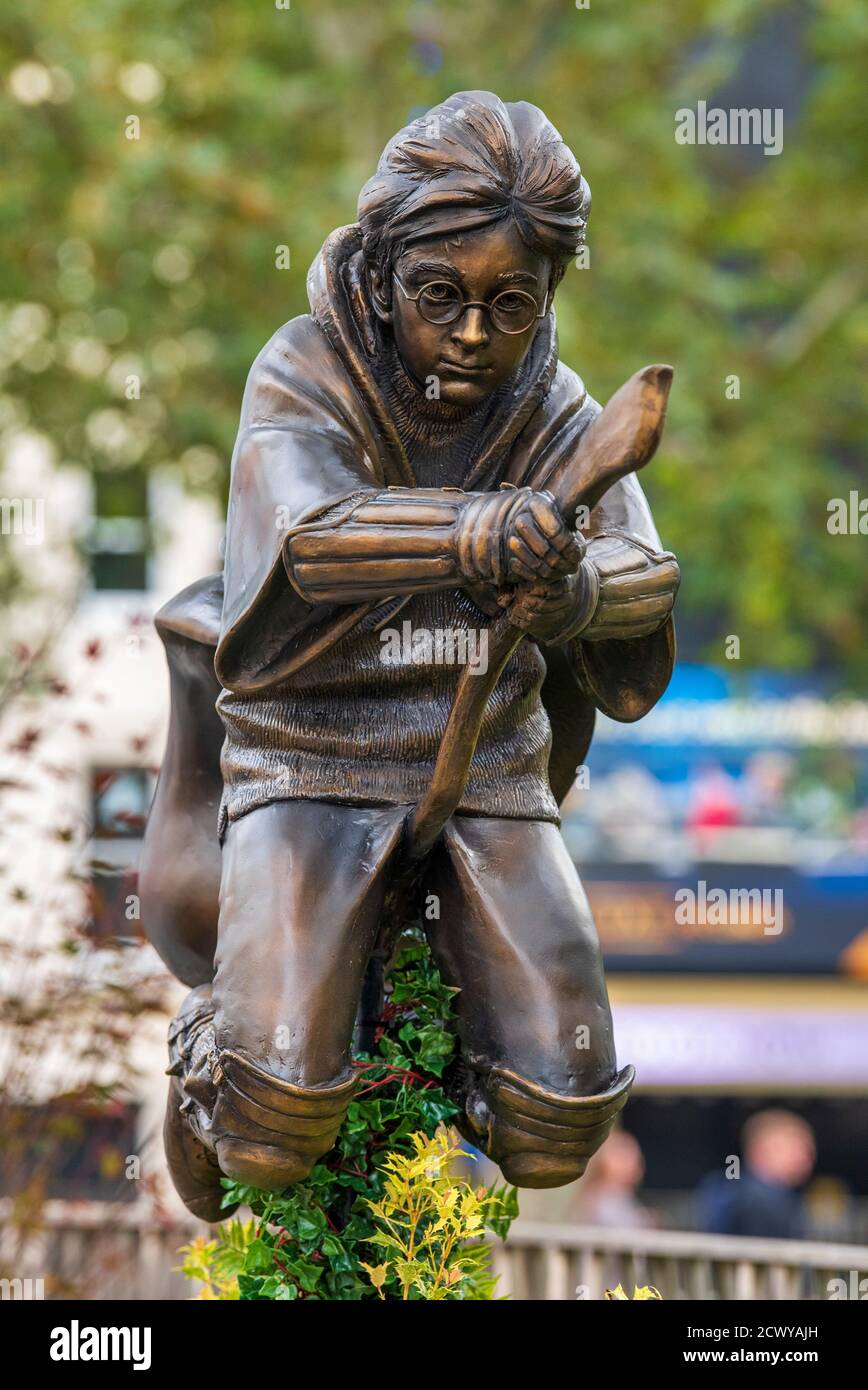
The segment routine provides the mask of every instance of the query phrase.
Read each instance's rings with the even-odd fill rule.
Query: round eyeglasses
[[[477,307],[488,311],[493,326],[504,334],[519,334],[528,330],[537,319],[543,318],[548,310],[547,301],[541,313],[535,298],[526,291],[505,288],[489,301],[471,301],[466,299],[460,289],[451,282],[443,280],[426,283],[414,296],[408,292],[398,275],[393,270],[393,277],[405,298],[416,305],[421,317],[433,324],[444,325],[458,320],[468,308]]]

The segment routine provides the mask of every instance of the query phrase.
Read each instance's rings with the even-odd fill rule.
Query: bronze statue
[[[401,925],[420,919],[444,979],[455,987],[462,1060],[448,1079],[466,1133],[518,1186],[550,1187],[576,1180],[612,1125],[632,1085],[633,1067],[617,1070],[600,950],[585,894],[558,831],[558,808],[588,750],[597,708],[620,721],[638,720],[666,689],[675,655],[671,611],[680,578],[674,556],[663,550],[636,475],[660,438],[671,369],[653,366],[634,376],[601,413],[576,374],[559,362],[552,304],[557,284],[584,241],[591,194],[574,157],[539,108],[478,91],[455,95],[393,137],[359,199],[358,222],[329,235],[307,279],[311,311],[278,329],[250,370],[232,469],[224,574],[193,585],[157,615],[173,682],[170,737],[147,832],[141,875],[144,926],[165,962],[192,990],[170,1030],[170,1092],[165,1135],[172,1177],[192,1212],[219,1220],[220,1174],[270,1190],[302,1179],[333,1144],[356,1085],[349,1058],[355,1028],[377,1015],[384,970]]]

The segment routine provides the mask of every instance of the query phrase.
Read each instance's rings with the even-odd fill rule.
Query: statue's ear
[[[393,317],[392,313],[390,288],[379,270],[373,268],[368,271],[370,299],[375,312],[381,322],[390,324]]]

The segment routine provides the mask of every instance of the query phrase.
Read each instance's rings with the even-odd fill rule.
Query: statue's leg
[[[254,810],[230,825],[224,842],[216,968],[209,1019],[198,1025],[197,1040],[185,1044],[190,1059],[182,1071],[187,1124],[216,1157],[223,1175],[270,1191],[302,1179],[334,1142],[356,1085],[349,1050],[363,976],[375,942],[390,857],[401,839],[405,809],[352,807],[313,801],[286,801]]]
[[[577,1179],[612,1127],[632,1085],[632,1067],[617,1074],[610,1012],[598,939],[585,894],[557,828],[551,823],[455,816],[449,824],[424,885],[440,897],[439,919],[426,924],[433,950],[446,981],[462,991],[455,997],[464,1064],[454,1082],[467,1116],[464,1131],[498,1163],[509,1182],[528,1187],[558,1186]]]

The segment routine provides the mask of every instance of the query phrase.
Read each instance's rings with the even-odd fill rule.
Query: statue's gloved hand
[[[680,582],[680,570],[672,552],[658,552],[637,538],[626,533],[612,531],[589,538],[585,562],[593,565],[599,577],[599,596],[592,617],[580,634],[582,640],[625,640],[651,634],[663,625],[672,611]]]
[[[599,580],[594,566],[584,560],[575,574],[547,583],[520,586],[517,590],[503,592],[499,601],[508,608],[510,621],[537,641],[549,645],[559,645],[581,634],[595,610],[599,592]]]
[[[550,581],[575,572],[582,560],[583,542],[565,523],[551,494],[520,488],[476,495],[465,507],[456,526],[455,544],[459,567],[464,578],[472,582],[507,583]]]

